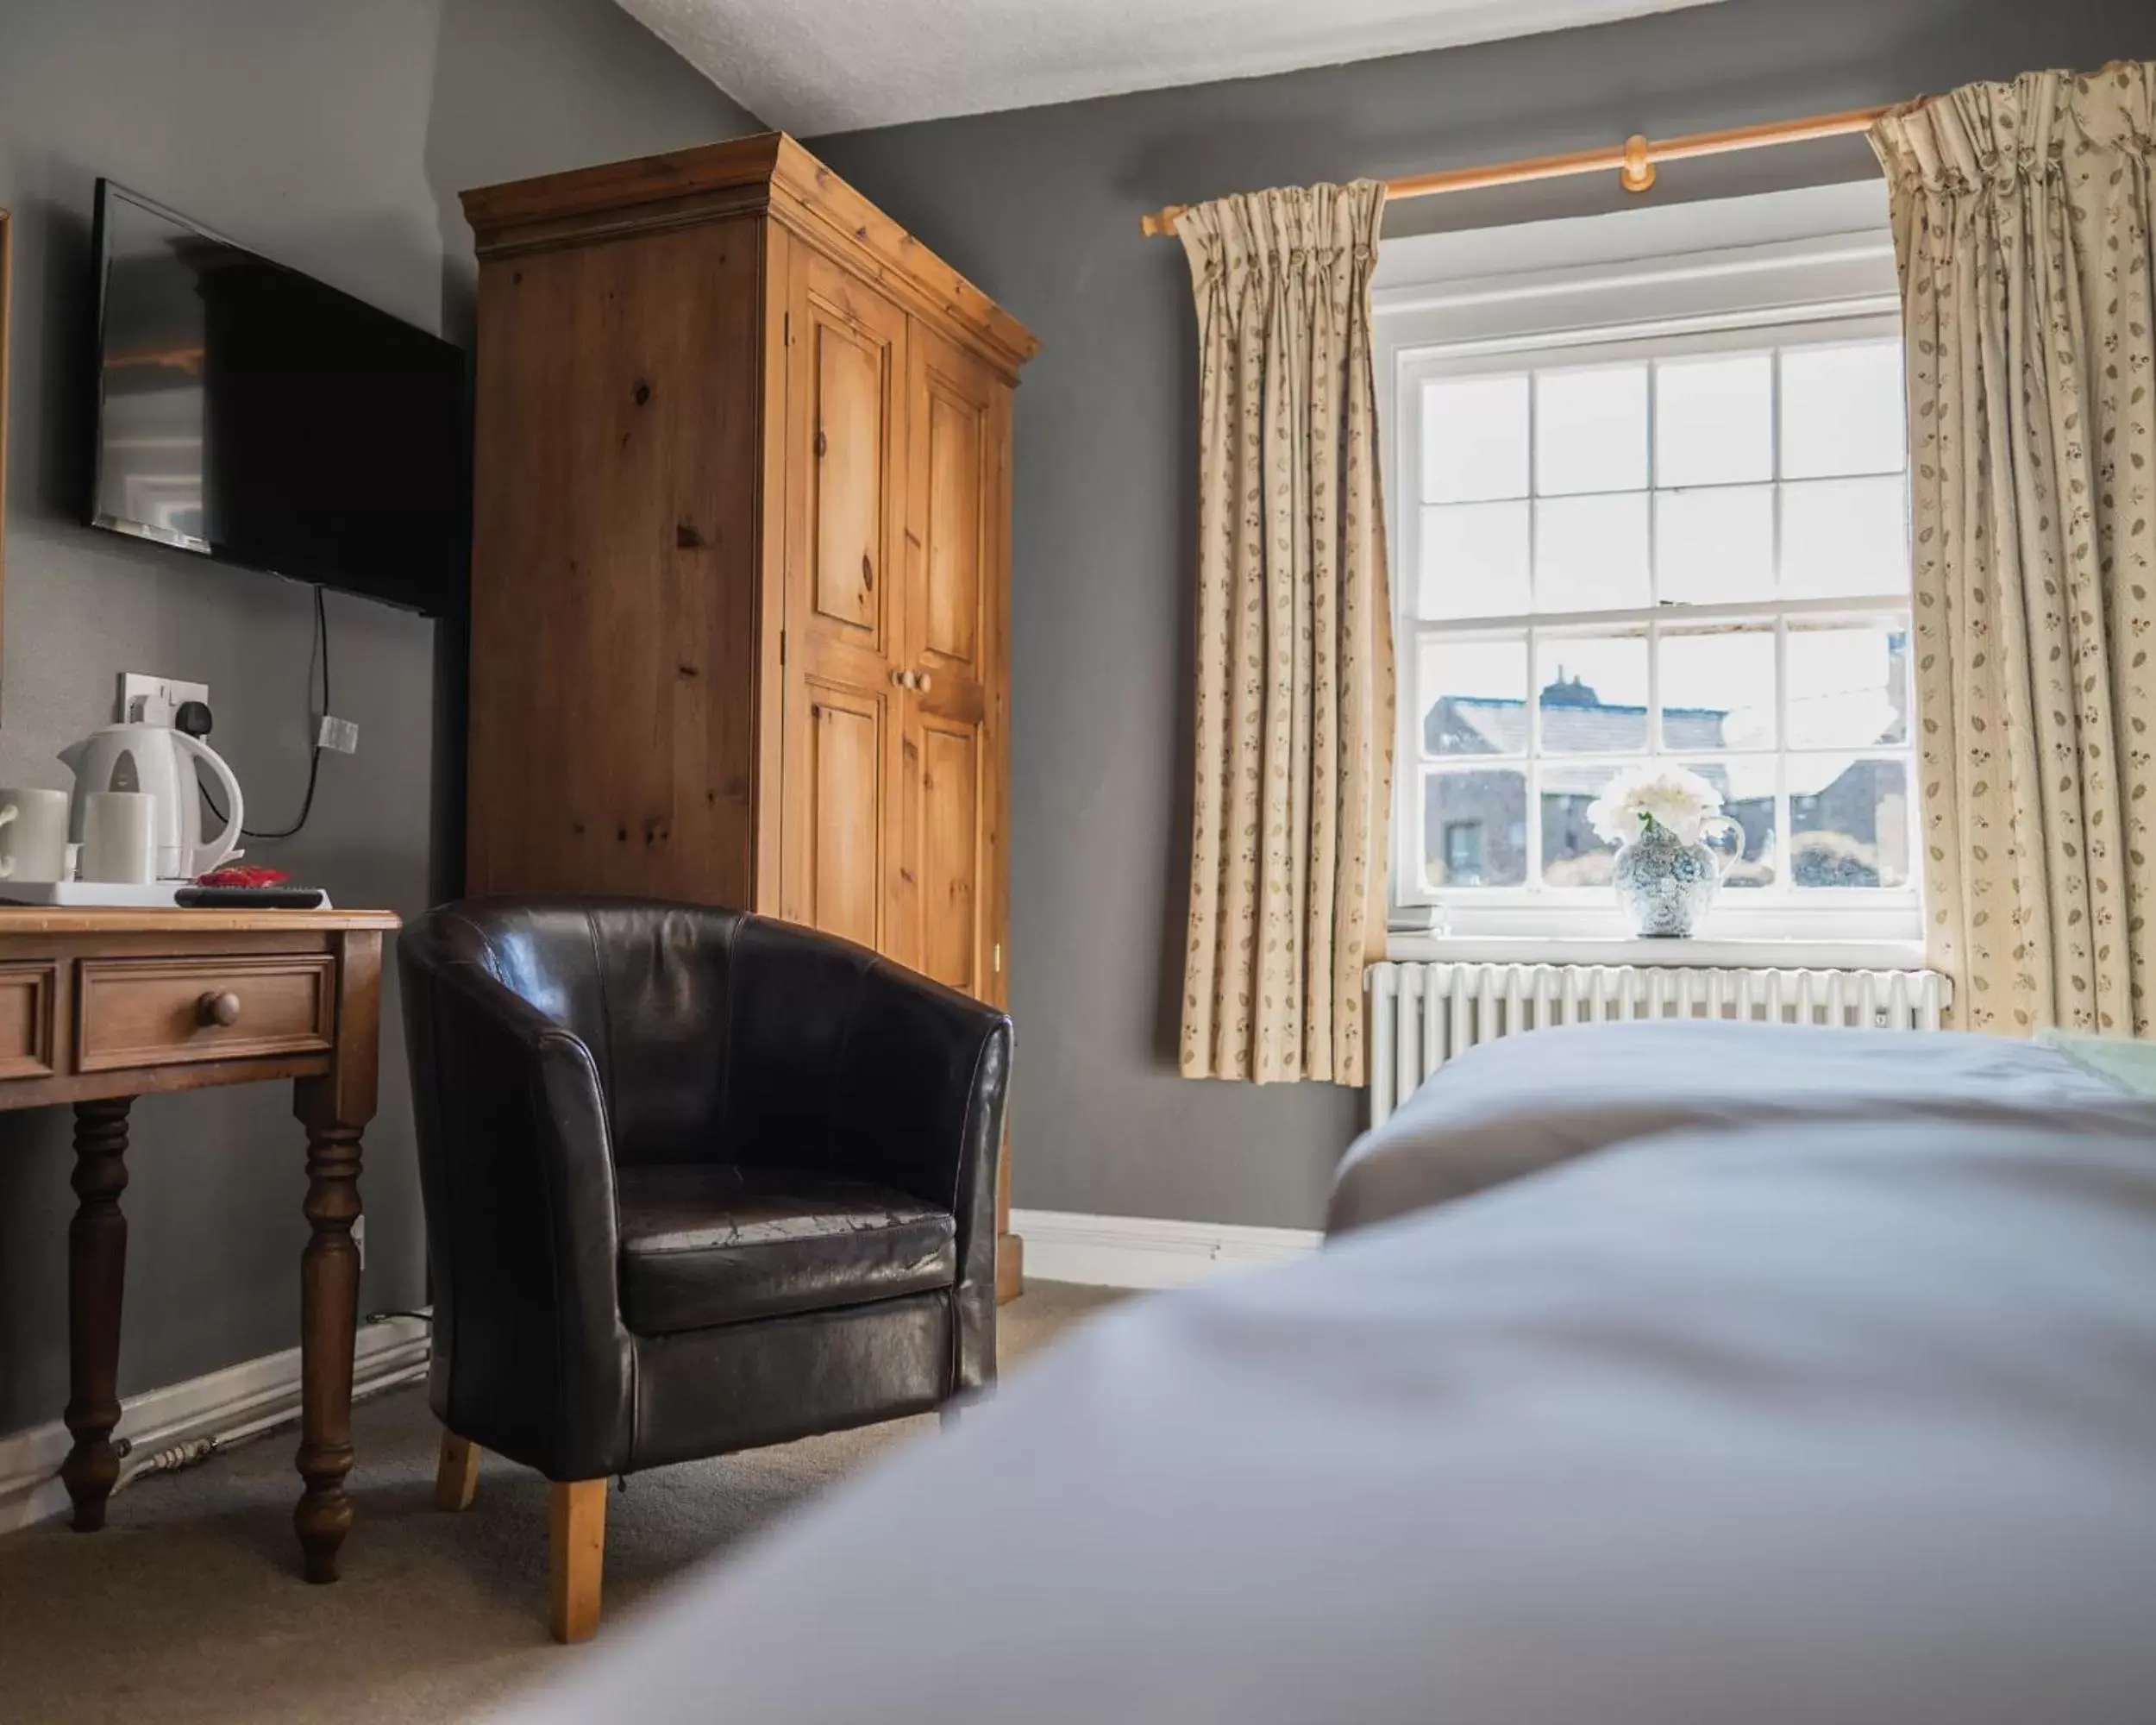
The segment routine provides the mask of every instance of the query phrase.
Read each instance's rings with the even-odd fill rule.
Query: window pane
[[[1769,354],[1659,362],[1656,375],[1656,485],[1665,487],[1768,480],[1773,477],[1771,428],[1772,359]]]
[[[1900,472],[1906,463],[1902,349],[1898,340],[1786,349],[1782,355],[1781,432],[1782,474],[1788,478]]]
[[[1772,597],[1774,582],[1773,492],[1769,486],[1657,492],[1655,500],[1658,598],[1668,603],[1712,603],[1764,599]]]
[[[1642,606],[1649,603],[1647,496],[1644,493],[1539,500],[1535,505],[1535,609],[1544,612],[1617,609]]]
[[[1535,429],[1535,490],[1539,496],[1645,488],[1647,483],[1647,375],[1645,365],[1540,372],[1536,378]]]
[[[1665,632],[1659,642],[1663,747],[1671,751],[1773,748],[1776,731],[1776,657],[1774,637],[1771,629]]]
[[[1639,753],[1647,747],[1648,685],[1648,645],[1644,631],[1626,636],[1542,636],[1539,641],[1540,749],[1547,754]]]
[[[1900,475],[1883,478],[1795,482],[1783,486],[1782,586],[1785,595],[1830,596],[1907,593],[1911,585],[1904,480]]]
[[[1721,812],[1743,829],[1743,850],[1722,880],[1726,888],[1759,888],[1772,885],[1775,878],[1776,763],[1773,758],[1687,762],[1690,769],[1707,780],[1723,798]],[[1730,844],[1726,830],[1716,828],[1713,848],[1726,852]]]
[[[1426,380],[1422,391],[1423,502],[1448,503],[1526,497],[1528,490],[1528,378],[1524,375]]]
[[[1539,775],[1541,806],[1541,870],[1544,881],[1552,888],[1603,888],[1611,882],[1614,850],[1595,834],[1586,812],[1620,769],[1614,764],[1550,766]]]
[[[1529,608],[1529,505],[1520,502],[1426,506],[1422,511],[1419,599],[1420,616],[1431,618],[1524,614]]]
[[[1527,649],[1524,637],[1507,639],[1425,642],[1420,649],[1420,694],[1423,703],[1422,747],[1432,756],[1483,754],[1525,754],[1527,747]]]
[[[1787,647],[1789,741],[1791,747],[1841,748],[1900,744],[1908,740],[1908,636],[1905,624],[1899,623],[1842,625],[1790,625]]]
[[[1518,769],[1429,774],[1425,780],[1425,875],[1430,888],[1517,886],[1526,881],[1526,775]]]
[[[1905,764],[1902,761],[1799,756],[1789,756],[1791,824],[1791,862],[1794,884],[1800,888],[1902,888],[1909,881],[1909,817]]]

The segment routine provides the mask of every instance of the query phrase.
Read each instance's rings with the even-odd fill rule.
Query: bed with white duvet
[[[1681,1130],[1731,1133],[1748,1126],[1802,1123],[1932,1122],[1947,1134],[1969,1126],[2036,1123],[2072,1133],[2147,1133],[2156,1120],[2156,1103],[2091,1067],[2121,1044],[2074,1036],[2045,1043],[1965,1033],[1796,1028],[1761,1023],[1673,1019],[1561,1027],[1482,1044],[1440,1069],[1385,1124],[1352,1145],[1335,1179],[1327,1225],[1333,1234],[1425,1208],[1631,1140]],[[2107,1063],[2134,1073],[2133,1062]]]
[[[949,1435],[923,1439],[628,1622],[505,1716],[528,1725],[586,1720],[976,1722],[1442,1722],[1442,1725],[2148,1725],[2156,1692],[2156,1112],[2084,1074],[1934,1038],[1789,1031],[1696,1070],[1699,1040],[1586,1032],[1535,1085],[1522,1038],[1512,1073],[1463,1060],[1451,1078],[1506,1175],[1445,1202],[1360,1226],[1312,1259],[1124,1306],[1058,1346]],[[1357,1153],[1365,1170],[1411,1132],[1448,1151],[1440,1082]],[[1656,1087],[1694,1100],[1676,1119],[1624,1113],[1626,1093]],[[1943,1050],[1931,1090],[1894,1065]],[[1545,1124],[1504,1126],[1503,1088]]]

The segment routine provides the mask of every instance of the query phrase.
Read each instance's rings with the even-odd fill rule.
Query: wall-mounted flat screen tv
[[[468,428],[464,356],[457,348],[345,293],[238,246],[109,180],[97,184],[95,235],[98,302],[93,525],[438,615],[461,608],[468,561]]]

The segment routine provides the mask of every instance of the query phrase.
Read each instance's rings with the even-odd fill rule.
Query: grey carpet
[[[336,1585],[313,1589],[300,1582],[289,1515],[297,1493],[289,1430],[235,1449],[185,1472],[144,1479],[114,1498],[105,1533],[78,1537],[54,1521],[0,1539],[0,1720],[26,1721],[327,1722],[451,1722],[578,1656],[546,1636],[548,1491],[541,1476],[487,1457],[473,1510],[449,1515],[431,1506],[438,1431],[416,1385],[385,1395],[354,1409],[356,1520]],[[935,1440],[936,1421],[925,1417],[636,1476],[609,1498],[605,1578],[607,1621],[617,1623],[656,1588],[761,1528],[893,1444]],[[1117,1295],[1108,1290],[1037,1283],[1001,1314],[1000,1352],[1005,1369]]]

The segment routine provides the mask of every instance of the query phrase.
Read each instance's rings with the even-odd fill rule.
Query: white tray
[[[192,883],[177,879],[147,883],[99,882],[96,881],[20,882],[0,880],[0,903],[47,906],[174,907],[178,890]],[[334,908],[326,893],[317,909]]]

